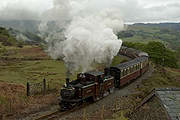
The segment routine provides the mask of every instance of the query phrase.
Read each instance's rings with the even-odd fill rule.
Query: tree
[[[1,56],[7,55],[7,51],[8,52],[6,48],[5,47],[0,45],[0,56]]]
[[[165,46],[163,43],[159,42],[151,41],[153,42],[149,42],[146,46],[146,47],[145,51],[150,55],[150,59],[155,63],[160,65],[176,68],[178,66],[177,63],[178,60],[177,59],[175,52],[174,52],[167,48]]]
[[[177,52],[176,53],[178,58],[180,59],[180,45],[177,49]]]
[[[164,57],[165,47],[162,43],[153,41],[151,42],[149,42],[146,46],[146,50],[145,50],[150,56],[150,57],[154,63],[155,62],[157,64],[164,64]]]
[[[139,42],[123,42],[123,46],[126,46],[130,48],[134,48],[135,49],[144,51],[146,46],[147,45]]]

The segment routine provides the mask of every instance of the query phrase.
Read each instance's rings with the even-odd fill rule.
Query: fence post
[[[117,112],[117,97],[115,97],[115,107],[114,105],[115,108],[115,112]]]
[[[46,90],[46,79],[44,77],[43,82],[43,93],[45,96]]]
[[[9,111],[11,114],[12,110],[12,99],[10,97],[9,104]]]
[[[83,120],[86,120],[86,109],[84,109],[83,112]]]
[[[5,120],[5,114],[1,114],[0,116],[0,120]]]
[[[30,96],[30,85],[28,81],[27,84],[27,96]]]
[[[104,120],[104,104],[102,107],[101,116],[101,120]]]

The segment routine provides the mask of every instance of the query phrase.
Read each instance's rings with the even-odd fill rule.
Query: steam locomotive
[[[118,65],[107,68],[104,69],[104,72],[94,71],[87,72],[85,73],[81,73],[77,75],[77,79],[71,82],[70,83],[69,78],[66,79],[66,83],[61,89],[60,93],[59,104],[61,108],[61,110],[67,110],[72,108],[77,105],[82,103],[88,100],[91,100],[96,101],[111,93],[113,93],[115,87],[116,88],[120,88],[131,82],[133,80],[139,77],[147,71],[148,69],[149,64],[148,59],[148,54],[144,52],[136,50],[132,48],[122,47],[119,52],[119,54],[127,56],[133,59],[129,61]]]

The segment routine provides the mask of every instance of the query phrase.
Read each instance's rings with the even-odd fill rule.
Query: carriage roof
[[[126,69],[130,67],[139,63],[143,62],[149,58],[145,57],[139,57],[137,58],[136,58],[130,61],[123,63],[117,65],[110,68],[120,69],[118,70]]]

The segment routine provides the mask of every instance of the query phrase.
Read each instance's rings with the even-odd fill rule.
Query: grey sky
[[[112,4],[114,7],[118,7],[121,13],[123,18],[126,23],[143,22],[179,22],[180,20],[180,0],[112,0]],[[38,19],[40,14],[48,9],[53,7],[53,0],[0,0],[0,19]]]

